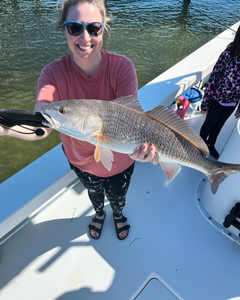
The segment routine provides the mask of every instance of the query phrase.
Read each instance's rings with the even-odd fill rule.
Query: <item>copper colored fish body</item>
[[[144,113],[137,99],[132,96],[127,96],[110,101],[92,100],[69,100],[57,102],[47,105],[42,108],[42,114],[49,123],[45,123],[50,127],[77,139],[96,145],[94,156],[96,161],[101,161],[106,168],[110,171],[114,159],[112,151],[129,154],[133,153],[135,149],[145,143],[156,145],[156,151],[159,157],[160,163],[168,179],[171,180],[177,175],[181,168],[179,164],[196,169],[204,173],[209,180],[212,192],[216,194],[219,184],[230,175],[240,171],[240,165],[228,164],[212,160],[208,158],[209,153],[207,147],[203,141],[193,129],[189,126],[178,116],[163,106],[159,106],[152,110]]]

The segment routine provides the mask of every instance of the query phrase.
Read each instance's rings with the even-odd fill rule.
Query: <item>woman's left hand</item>
[[[137,161],[144,162],[150,162],[156,165],[159,163],[159,159],[157,154],[156,151],[156,147],[153,145],[150,146],[146,143],[144,143],[141,148],[139,147],[137,147],[133,154],[129,155],[132,159]]]

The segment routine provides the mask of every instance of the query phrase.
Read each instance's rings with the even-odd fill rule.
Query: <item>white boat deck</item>
[[[195,170],[185,167],[172,182],[167,182],[165,175],[160,167],[149,164],[137,163],[128,194],[128,202],[124,211],[131,225],[130,234],[124,242],[117,239],[114,226],[111,209],[106,201],[106,210],[107,214],[101,238],[96,241],[90,238],[87,227],[94,213],[85,189],[78,183],[8,240],[1,245],[0,286],[0,300],[33,300],[110,299],[146,299],[225,300],[240,297],[239,274],[240,247],[207,222],[198,208],[197,186],[202,180],[203,174]],[[218,150],[236,121],[232,117],[225,126],[217,145]],[[189,120],[197,132],[203,121],[202,117],[196,117]],[[143,289],[142,293],[138,294]]]
[[[131,226],[129,236],[123,241],[117,240],[111,209],[107,200],[105,208],[107,214],[101,237],[97,242],[89,237],[88,226],[94,213],[85,189],[76,179],[74,173],[69,171],[59,146],[5,182],[0,187],[2,204],[0,214],[0,300],[73,300],[77,299],[150,300],[172,300],[176,299],[195,300],[233,300],[240,299],[240,250],[239,231],[234,228],[223,228],[222,222],[235,202],[240,202],[238,185],[240,174],[232,175],[224,181],[214,196],[209,191],[209,184],[202,173],[185,166],[172,182],[168,182],[160,166],[155,166],[150,163],[136,163],[132,180],[127,196],[128,202],[123,212]],[[233,38],[231,31],[227,30],[140,90],[138,96],[145,111],[161,103],[168,106],[173,100],[184,92],[194,83],[208,76],[219,54]],[[225,125],[217,141],[216,148],[222,153],[219,160],[240,163],[240,138],[236,131],[236,121],[233,115]],[[33,213],[40,206],[54,199],[56,194],[56,200],[7,240],[9,233],[18,224]],[[198,132],[204,120],[203,116],[196,116],[186,121]],[[237,29],[238,23],[233,28]],[[72,186],[67,188],[71,182]]]

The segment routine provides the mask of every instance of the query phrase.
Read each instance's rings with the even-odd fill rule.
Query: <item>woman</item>
[[[219,154],[215,148],[215,145],[218,135],[226,121],[230,116],[238,105],[235,117],[239,119],[240,113],[240,108],[238,104],[240,99],[240,26],[239,26],[233,42],[229,44],[225,51],[220,56],[210,76],[202,104],[201,109],[204,111],[208,112],[204,123],[200,131],[200,135],[208,146],[210,154],[213,158],[217,159],[219,158]]]
[[[110,19],[107,17],[103,0],[63,0],[62,11],[59,23],[66,37],[71,53],[49,64],[42,70],[38,84],[38,92],[34,111],[40,111],[42,106],[51,102],[72,99],[96,99],[109,101],[122,96],[133,95],[137,97],[138,90],[136,74],[133,63],[126,57],[102,50],[103,35]],[[89,226],[89,231],[92,238],[99,240],[106,214],[104,210],[104,196],[108,198],[112,207],[117,236],[120,239],[125,239],[128,235],[130,226],[126,224],[127,219],[122,214],[126,201],[126,196],[134,166],[134,160],[158,164],[158,158],[155,152],[155,146],[144,144],[141,148],[137,148],[131,156],[114,152],[114,162],[111,172],[107,171],[101,163],[96,163],[93,156],[95,146],[88,143],[80,141],[60,133],[64,152],[72,168],[88,191],[89,197],[97,214]],[[41,136],[21,134],[4,128],[0,128],[0,135],[8,135],[29,140],[34,140],[46,137],[50,134],[51,129],[42,128],[46,134]]]

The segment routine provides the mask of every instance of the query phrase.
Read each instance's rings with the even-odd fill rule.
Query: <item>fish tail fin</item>
[[[236,164],[232,164],[224,163],[219,162],[217,171],[214,171],[214,172],[210,174],[206,174],[207,177],[209,181],[212,193],[214,194],[216,193],[218,189],[220,184],[229,176],[236,173],[240,172],[240,165]]]

